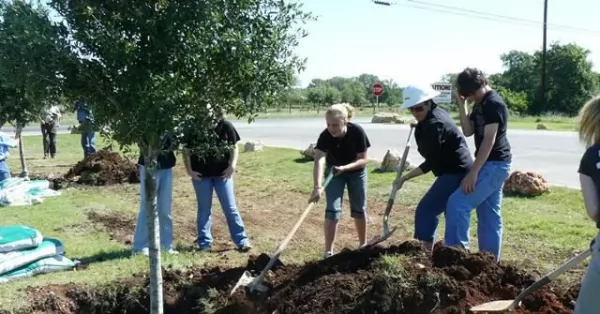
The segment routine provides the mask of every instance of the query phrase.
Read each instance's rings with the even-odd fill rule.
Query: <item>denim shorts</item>
[[[326,199],[326,211],[325,215],[326,219],[338,221],[342,216],[342,204],[345,189],[347,186],[349,199],[351,216],[353,218],[366,218],[367,198],[367,172],[366,167],[356,172],[347,172],[334,176],[325,189]],[[326,177],[332,169],[329,166],[325,172]]]

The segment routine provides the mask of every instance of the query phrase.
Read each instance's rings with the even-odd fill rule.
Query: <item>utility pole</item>
[[[543,31],[543,45],[542,49],[541,72],[541,96],[540,111],[542,112],[546,110],[546,93],[547,79],[546,75],[547,71],[546,70],[547,48],[547,18],[548,4],[548,0],[544,0]]]

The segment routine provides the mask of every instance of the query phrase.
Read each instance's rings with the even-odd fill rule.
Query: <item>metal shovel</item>
[[[411,124],[407,141],[399,167],[397,169],[397,175],[392,186],[392,188],[383,217],[383,232],[381,236],[376,236],[363,247],[370,247],[386,240],[397,230],[397,226],[390,230],[389,223],[389,216],[394,204],[397,193],[400,188],[395,182],[401,177],[406,167],[406,163],[408,155],[411,145],[411,137],[415,127],[416,127],[416,124]]]
[[[230,296],[234,294],[240,286],[246,286],[249,293],[253,293],[255,290],[261,292],[266,292],[269,288],[263,284],[264,277],[267,273],[274,265],[292,237],[293,237],[309,213],[316,203],[316,201],[312,201],[306,208],[290,232],[280,244],[276,251],[272,255],[268,263],[258,277],[253,277],[251,273],[246,270],[240,278],[232,290]],[[334,171],[332,170],[327,177],[323,185],[323,190],[329,183],[334,175]]]
[[[548,284],[558,277],[560,275],[582,262],[592,254],[591,249],[588,249],[572,258],[558,268],[543,277],[528,287],[513,300],[502,300],[494,301],[475,306],[470,309],[471,312],[499,312],[514,311],[526,297]]]

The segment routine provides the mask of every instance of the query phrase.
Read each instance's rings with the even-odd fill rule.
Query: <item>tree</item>
[[[97,124],[110,126],[110,136],[122,145],[137,145],[144,156],[146,180],[148,225],[150,238],[150,285],[151,313],[162,313],[162,284],[155,188],[156,159],[161,150],[159,138],[164,134],[175,133],[185,142],[194,142],[195,152],[204,156],[231,148],[216,139],[212,129],[215,122],[208,105],[214,110],[232,113],[238,117],[247,116],[250,122],[260,109],[276,100],[278,94],[293,84],[293,74],[303,70],[303,61],[292,54],[292,50],[299,38],[307,35],[298,23],[312,19],[311,15],[302,11],[300,5],[276,0],[141,1],[105,0],[51,0],[51,6],[64,17],[70,28],[79,55],[90,56],[78,60],[78,65],[70,70],[71,81],[78,80],[86,84],[70,84],[93,105]]]
[[[40,5],[36,5],[26,0],[0,1],[0,123],[14,122],[17,129],[17,135],[20,143],[19,149],[22,172],[21,176],[28,177],[28,170],[24,155],[21,131],[26,124],[39,120],[44,101],[57,101],[60,95],[63,78],[63,66],[69,57],[66,35],[66,30],[63,26],[52,23],[47,9]]]

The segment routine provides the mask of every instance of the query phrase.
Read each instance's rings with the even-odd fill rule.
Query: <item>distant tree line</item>
[[[593,64],[589,59],[590,51],[575,44],[552,43],[548,48],[546,62],[547,85],[545,106],[542,107],[541,72],[542,55],[540,50],[533,53],[514,50],[500,56],[505,70],[501,73],[487,74],[491,84],[504,97],[511,111],[516,114],[538,115],[544,113],[558,114],[571,116],[576,115],[581,105],[600,90],[600,74],[593,71]],[[318,108],[336,103],[345,102],[357,107],[372,106],[377,102],[371,90],[374,83],[381,83],[384,87],[384,93],[379,99],[379,103],[384,106],[398,106],[402,101],[402,87],[392,80],[383,80],[373,74],[362,74],[357,77],[335,77],[327,79],[313,79],[307,88],[294,88],[281,93],[278,106],[291,107]],[[440,81],[454,83],[456,73],[450,73],[443,76]]]

